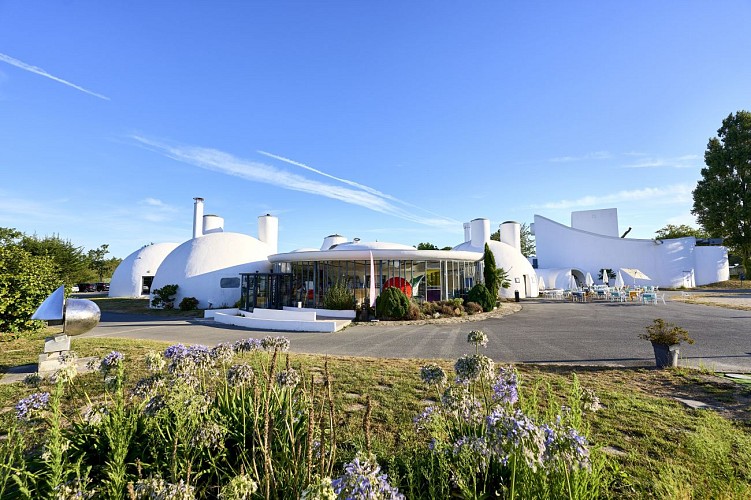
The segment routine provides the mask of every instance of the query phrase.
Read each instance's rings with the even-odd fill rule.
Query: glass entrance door
[[[241,309],[247,311],[252,312],[254,308],[269,309],[281,309],[285,306],[292,306],[292,273],[242,273],[242,282]]]

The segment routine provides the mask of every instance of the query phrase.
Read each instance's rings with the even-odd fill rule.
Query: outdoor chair
[[[665,298],[665,293],[661,293],[663,294],[655,294],[655,299],[654,301],[656,305],[658,301],[662,301],[663,304],[666,305]]]

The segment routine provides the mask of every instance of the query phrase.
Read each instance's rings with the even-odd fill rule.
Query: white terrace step
[[[291,331],[310,332],[334,332],[343,328],[352,321],[348,319],[334,318],[318,319],[318,310],[309,309],[293,308],[282,310],[260,309],[256,308],[252,313],[240,310],[236,308],[224,309],[205,310],[204,317],[221,323],[251,329],[293,332]],[[352,319],[354,316],[354,311],[352,311]]]

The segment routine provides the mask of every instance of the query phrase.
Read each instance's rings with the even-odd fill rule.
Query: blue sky
[[[256,217],[269,212],[280,217],[280,251],[319,246],[324,236],[335,233],[367,240],[454,245],[462,241],[462,222],[479,217],[490,218],[492,227],[505,220],[531,222],[535,213],[569,225],[571,211],[617,207],[621,232],[632,226],[630,237],[648,238],[667,223],[691,223],[691,192],[699,178],[706,145],[729,113],[750,108],[751,70],[750,3],[746,1],[598,2],[381,2],[349,1],[188,2],[0,1],[0,225],[40,236],[56,234],[89,250],[107,242],[114,256],[123,257],[150,242],[182,242],[192,235],[193,196],[206,198],[206,212],[225,217],[225,230],[256,235]]]

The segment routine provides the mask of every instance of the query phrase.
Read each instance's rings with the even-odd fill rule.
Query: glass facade
[[[242,303],[245,307],[278,308],[285,306],[294,306],[301,302],[303,307],[323,307],[324,297],[328,288],[338,283],[350,289],[358,305],[369,299],[371,278],[375,280],[376,295],[387,286],[397,286],[417,301],[436,301],[465,296],[481,275],[482,261],[444,260],[374,260],[374,273],[371,277],[369,260],[334,260],[330,261],[308,261],[276,263],[271,274],[243,274],[243,296]]]

